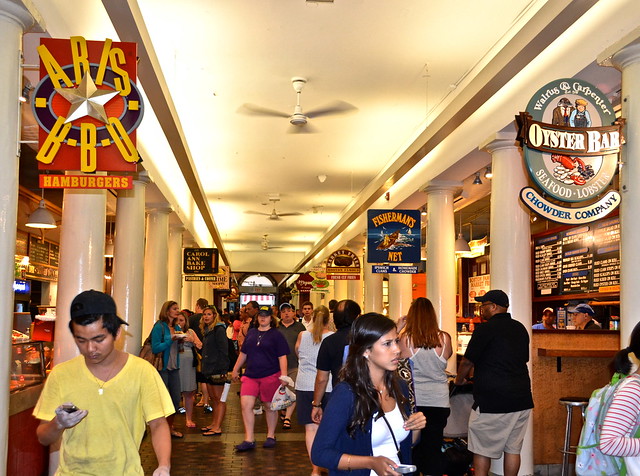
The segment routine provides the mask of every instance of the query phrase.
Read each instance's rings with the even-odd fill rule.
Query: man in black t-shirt
[[[475,329],[459,367],[454,384],[463,385],[473,368],[474,405],[469,420],[468,447],[474,454],[475,476],[487,476],[492,459],[498,459],[504,454],[504,476],[517,476],[520,465],[520,454],[533,404],[530,379],[527,364],[529,357],[529,335],[524,325],[514,319],[506,312],[509,305],[509,298],[502,290],[490,290],[484,296],[476,297],[476,301],[481,303],[481,315],[488,321]]]
[[[317,370],[316,379],[314,387],[314,398],[312,402],[312,418],[315,423],[320,423],[322,416],[322,407],[326,402],[325,393],[330,373],[332,378],[332,385],[335,386],[338,382],[338,376],[345,359],[345,348],[348,342],[348,337],[352,322],[361,314],[361,307],[354,301],[348,299],[339,302],[334,312],[334,323],[337,329],[335,333],[327,337],[322,342],[318,354],[316,365]]]

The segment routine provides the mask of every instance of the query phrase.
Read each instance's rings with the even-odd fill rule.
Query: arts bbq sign
[[[351,251],[346,249],[341,249],[333,253],[327,258],[326,265],[326,278],[329,280],[360,280],[360,261],[357,255]]]
[[[420,262],[420,210],[367,210],[367,263],[394,263],[399,264],[403,263],[412,264]]]
[[[68,40],[61,39],[42,38],[38,51],[40,59],[40,80],[33,93],[32,109],[39,126],[39,150],[36,156],[40,170],[73,171],[93,173],[100,171],[135,172],[140,159],[136,147],[136,129],[142,120],[144,107],[141,95],[136,86],[137,62],[137,44],[131,43],[106,41],[88,41],[81,37],[72,37]],[[131,177],[120,177],[89,182],[83,175],[42,175],[39,184],[43,188],[132,188]]]
[[[617,122],[612,106],[607,97],[594,86],[581,80],[564,78],[548,83],[533,96],[526,108],[516,119],[519,128],[518,137],[523,149],[525,161],[530,177],[543,195],[530,186],[521,190],[520,197],[524,204],[535,212],[548,219],[559,223],[572,224],[588,223],[604,217],[620,204],[620,194],[610,188],[617,167],[619,150],[622,143],[621,122]],[[585,203],[579,207],[567,207],[547,199],[543,194],[560,202]]]

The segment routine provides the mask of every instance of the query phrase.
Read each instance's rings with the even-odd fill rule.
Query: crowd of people
[[[328,307],[302,303],[299,315],[292,303],[263,307],[253,300],[240,308],[237,316],[221,313],[204,299],[197,299],[195,311],[181,310],[175,301],[164,302],[151,332],[151,350],[162,358],[158,369],[114,347],[125,322],[118,317],[112,297],[96,291],[85,291],[73,299],[69,329],[82,355],[54,368],[33,414],[41,420],[37,435],[43,444],[50,444],[62,437],[60,474],[72,474],[78,467],[98,468],[96,474],[114,474],[114,467],[103,473],[104,465],[126,464],[128,469],[117,474],[141,474],[134,462],[147,424],[151,431],[152,444],[159,463],[153,476],[166,476],[170,470],[171,439],[184,437],[174,426],[175,414],[184,413],[188,429],[194,427],[193,413],[198,404],[211,414],[211,423],[201,429],[203,436],[221,436],[225,427],[226,399],[230,381],[238,381],[244,438],[234,446],[237,453],[256,450],[255,416],[264,413],[268,430],[262,448],[275,448],[279,420],[283,431],[289,430],[296,420],[304,429],[312,476],[318,476],[324,467],[332,475],[392,475],[403,474],[444,475],[446,471],[442,450],[443,433],[450,412],[449,393],[451,385],[463,385],[474,372],[474,403],[469,422],[469,448],[474,454],[475,475],[486,476],[491,460],[504,456],[504,475],[517,475],[525,430],[533,405],[527,362],[529,358],[529,337],[525,327],[508,314],[509,298],[503,291],[493,290],[478,298],[485,323],[476,328],[454,380],[446,373],[447,362],[453,354],[451,335],[441,330],[434,306],[427,298],[416,298],[406,315],[395,319],[376,313],[362,313],[360,306],[352,300],[332,301]],[[271,410],[270,402],[281,385],[293,383],[297,403],[281,411]],[[408,376],[399,370],[403,363],[409,366]],[[106,463],[106,452],[119,454]],[[199,387],[202,400],[194,402]]]

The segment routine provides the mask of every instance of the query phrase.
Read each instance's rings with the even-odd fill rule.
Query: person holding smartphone
[[[39,442],[46,447],[61,440],[59,465],[55,474],[63,476],[76,474],[113,475],[144,475],[139,453],[140,445],[148,424],[158,464],[153,476],[170,476],[171,444],[170,430],[166,418],[174,412],[173,402],[158,372],[145,360],[117,349],[115,343],[121,333],[121,325],[127,323],[117,316],[115,303],[109,295],[93,290],[81,292],[71,303],[69,327],[81,355],[56,365],[48,377],[33,414],[40,422],[36,431]]]
[[[349,339],[349,351],[346,362],[340,374],[340,382],[334,389],[321,421],[312,447],[311,458],[314,465],[328,469],[330,476],[348,474],[352,476],[390,476],[413,473],[416,469],[411,463],[412,432],[417,438],[420,429],[425,428],[426,418],[421,412],[411,413],[407,386],[396,374],[400,353],[399,340],[394,321],[380,314],[368,313],[354,321]]]

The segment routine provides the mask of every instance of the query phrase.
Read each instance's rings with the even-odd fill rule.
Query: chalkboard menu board
[[[28,239],[29,235],[27,233],[17,230],[16,240],[16,244],[15,255],[26,256],[28,252]]]
[[[45,241],[42,241],[38,238],[34,236],[30,236],[29,243],[29,259],[31,263],[42,264],[57,267],[59,260],[59,246],[53,243]]]
[[[620,227],[619,216],[567,229],[557,233],[534,237],[534,296],[539,297],[553,295],[578,294],[592,292],[619,292],[620,276]]]

